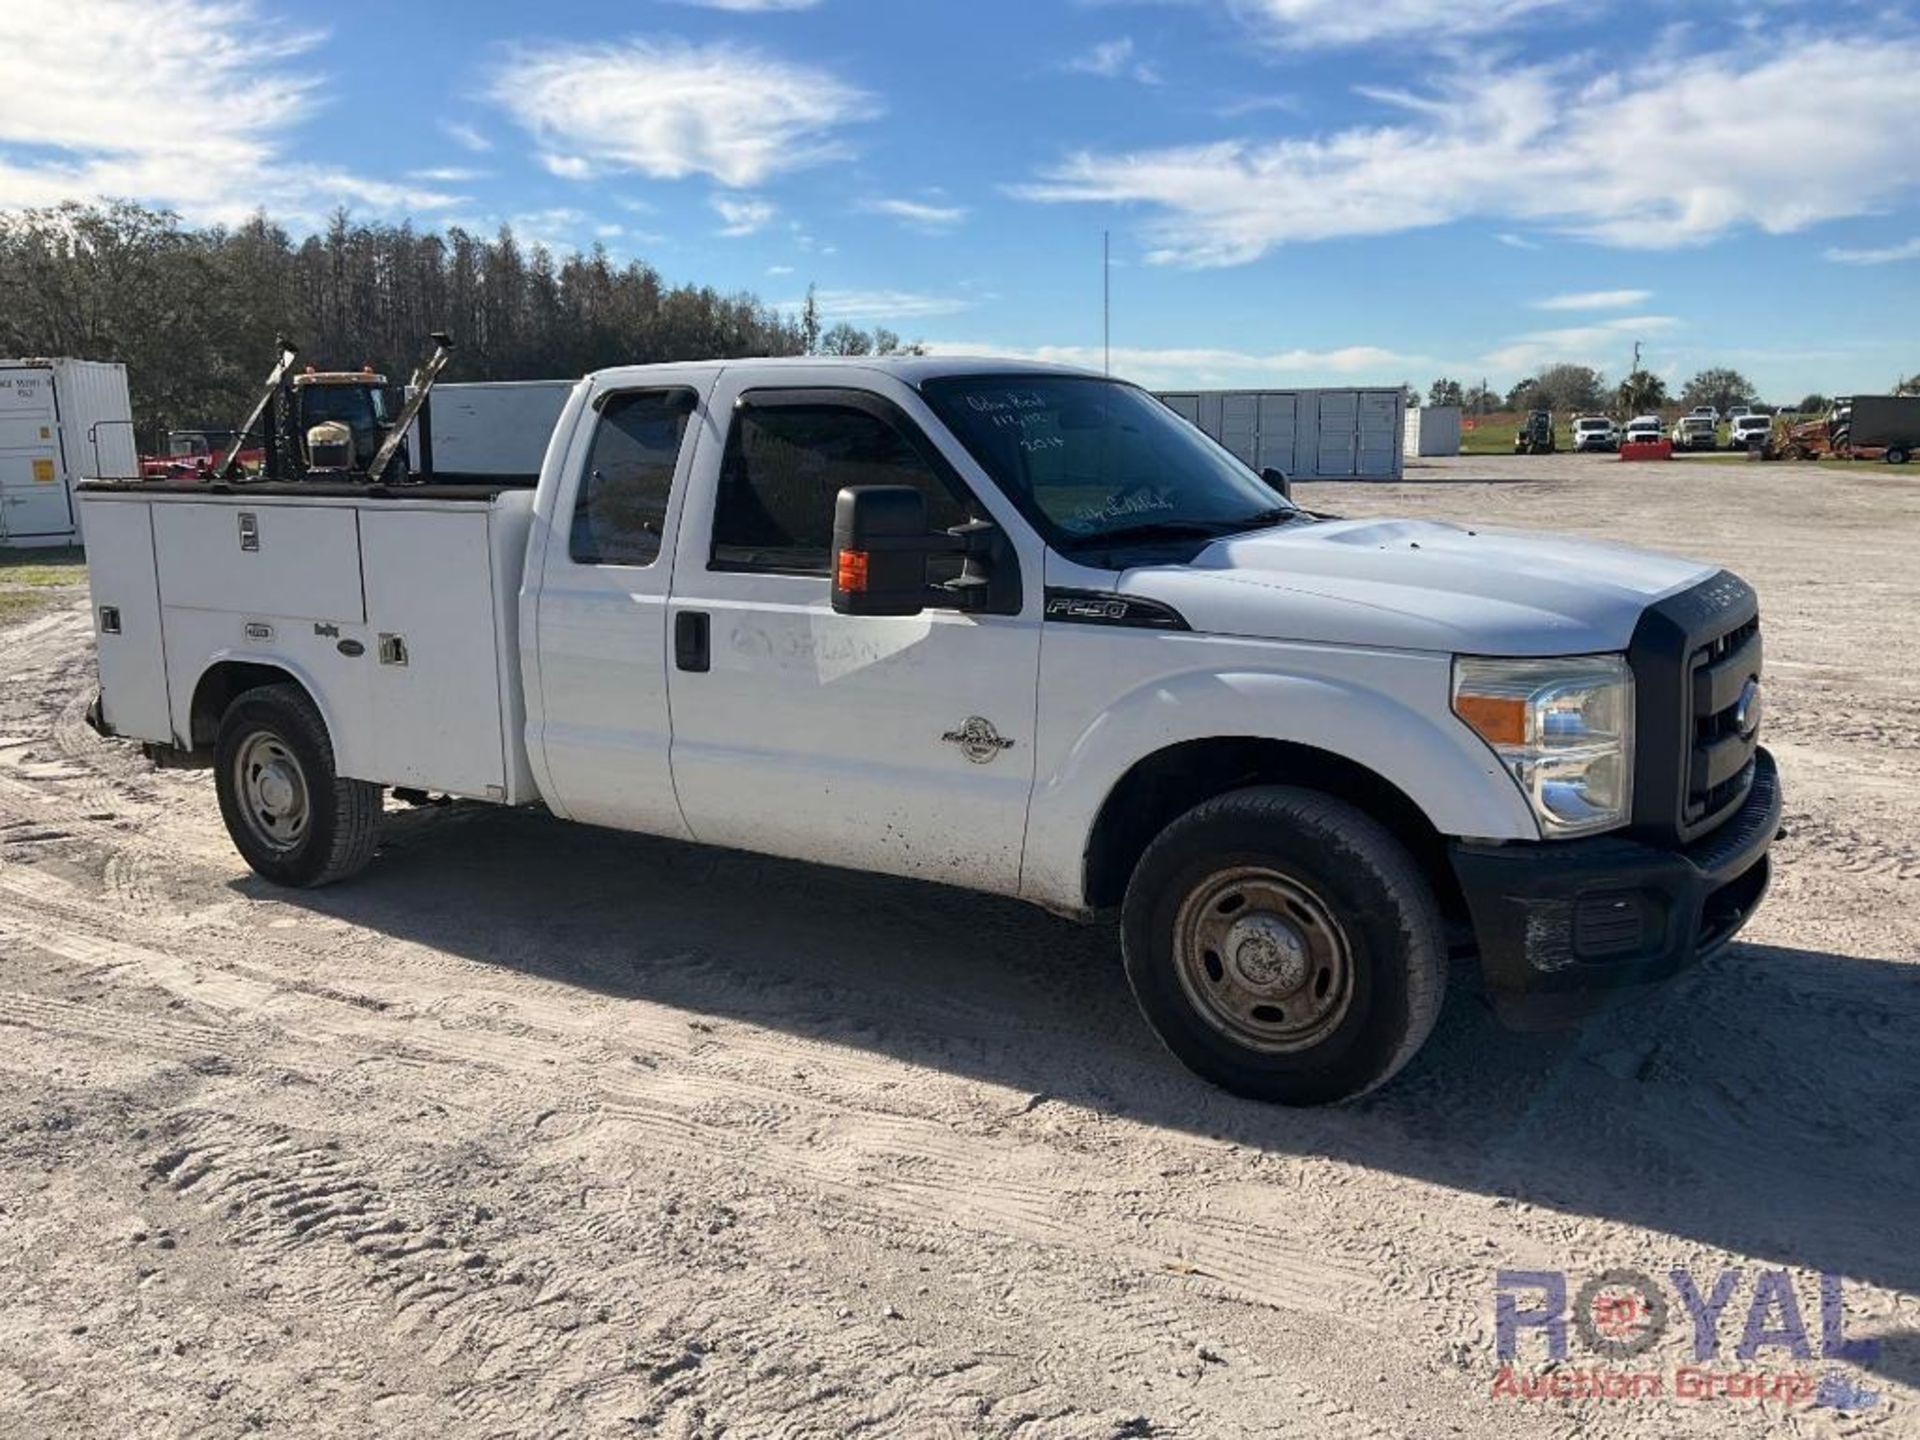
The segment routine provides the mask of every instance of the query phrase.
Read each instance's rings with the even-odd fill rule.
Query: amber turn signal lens
[[[1462,694],[1455,697],[1455,712],[1490,745],[1520,746],[1526,742],[1526,726],[1527,704],[1524,699],[1514,697]]]
[[[869,556],[865,551],[841,550],[838,554],[836,568],[836,588],[847,593],[864,593],[868,584]]]

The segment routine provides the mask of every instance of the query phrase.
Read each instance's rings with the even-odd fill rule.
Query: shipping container
[[[1158,397],[1254,469],[1277,468],[1294,480],[1341,479],[1392,480],[1401,478],[1404,393],[1398,389],[1329,389],[1164,392]]]
[[[1455,456],[1459,454],[1462,440],[1462,412],[1459,406],[1435,406],[1430,405],[1406,408],[1404,453],[1406,457]]]
[[[118,363],[63,359],[0,359],[0,545],[15,547],[63,546],[81,539],[72,486],[88,477],[120,478],[138,475],[139,469],[125,366]]]
[[[537,479],[553,429],[576,382],[571,380],[536,380],[528,381],[437,384],[434,388],[426,411],[410,437],[410,465],[416,474],[431,473],[438,482],[532,483]]]

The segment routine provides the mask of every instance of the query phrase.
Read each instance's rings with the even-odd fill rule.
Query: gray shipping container
[[[77,513],[71,493],[74,482],[91,477],[125,478],[139,473],[125,366],[115,362],[37,358],[0,360],[0,547],[41,547],[73,544],[79,537]]]
[[[1403,474],[1404,394],[1398,389],[1354,389],[1163,392],[1158,398],[1222,444],[1253,469],[1278,468],[1294,479],[1398,480]]]

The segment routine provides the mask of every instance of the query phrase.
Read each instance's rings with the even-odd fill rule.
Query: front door
[[[682,518],[672,600],[673,775],[684,817],[698,840],[1015,893],[1033,775],[1040,608],[1038,554],[1031,556],[1018,614],[968,614],[946,604],[910,618],[837,615],[830,604],[829,548],[835,498],[844,485],[911,484],[927,495],[930,527],[941,530],[974,517],[1008,521],[960,476],[964,458],[937,445],[917,394],[889,379],[869,376],[877,391],[841,389],[843,372],[823,371],[823,384],[808,388],[804,371],[788,389],[744,391],[724,376],[711,405],[721,431],[697,458],[699,507]]]

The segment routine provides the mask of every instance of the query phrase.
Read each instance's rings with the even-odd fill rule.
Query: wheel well
[[[190,708],[191,744],[196,751],[213,747],[222,718],[235,699],[248,691],[262,686],[286,683],[300,684],[292,674],[276,666],[250,662],[226,661],[211,666],[198,680]]]
[[[1094,823],[1086,854],[1085,890],[1088,906],[1099,911],[1119,906],[1132,873],[1149,844],[1175,817],[1227,791],[1263,784],[1291,784],[1329,794],[1357,807],[1387,827],[1407,848],[1427,878],[1446,918],[1464,914],[1464,903],[1441,836],[1418,806],[1394,784],[1354,761],[1311,746],[1255,737],[1219,737],[1172,746],[1137,761],[1110,792]]]

